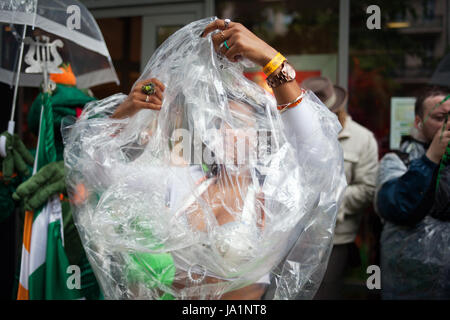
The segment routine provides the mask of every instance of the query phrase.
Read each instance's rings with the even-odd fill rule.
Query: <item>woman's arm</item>
[[[230,22],[226,27],[225,20],[217,19],[206,27],[201,36],[204,37],[209,33],[219,29],[221,32],[214,34],[212,38],[216,50],[222,52],[231,62],[237,62],[240,57],[244,57],[262,67],[266,66],[279,52],[255,35],[240,23]],[[323,136],[317,133],[320,124],[316,113],[311,106],[311,102],[307,104],[303,103],[292,109],[288,109],[281,115],[285,128],[285,133],[291,144],[295,145],[307,143],[315,146],[320,149],[324,141]],[[273,89],[274,94],[278,105],[287,104],[293,102],[302,94],[302,90],[295,80],[283,83]],[[281,66],[272,73],[275,77],[281,70]],[[226,39],[228,50],[223,44]]]

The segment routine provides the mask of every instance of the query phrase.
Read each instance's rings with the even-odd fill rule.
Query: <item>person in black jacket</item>
[[[427,89],[417,99],[415,109],[415,126],[417,130],[415,136],[405,139],[402,143],[399,151],[386,154],[380,162],[375,199],[375,208],[384,223],[381,239],[381,261],[382,299],[429,299],[450,298],[450,227],[450,223],[441,219],[432,214],[436,204],[436,183],[439,166],[450,140],[450,123],[446,121],[450,108],[450,101],[445,100],[450,92],[446,89],[432,87]],[[449,195],[440,194],[439,199],[447,203]],[[448,179],[441,179],[442,186],[448,184]]]

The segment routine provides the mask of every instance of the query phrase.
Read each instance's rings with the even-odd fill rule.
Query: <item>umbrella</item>
[[[63,46],[58,49],[64,61],[70,63],[74,73],[77,78],[79,87],[86,88],[105,83],[112,82],[120,83],[114,68],[106,45],[101,32],[95,20],[88,10],[79,1],[73,0],[0,0],[0,21],[2,28],[2,51],[0,57],[0,81],[14,86],[16,71],[19,43],[12,33],[5,32],[6,29],[12,29],[8,24],[21,25],[23,38],[25,34],[30,35],[48,36],[51,42],[59,38],[63,42]],[[39,87],[43,80],[43,74],[28,74],[21,70],[19,86]]]
[[[13,134],[15,125],[14,118],[18,86],[39,87],[44,82],[44,90],[48,90],[48,73],[58,73],[57,65],[60,61],[69,62],[77,80],[77,86],[81,88],[87,88],[104,83],[113,82],[119,83],[119,81],[101,32],[95,20],[88,10],[79,2],[75,0],[0,0],[0,36],[2,44],[0,55],[0,81],[15,87],[14,91],[11,116],[8,126],[8,133]],[[0,137],[0,155],[6,157],[5,142],[4,137]],[[25,62],[30,66],[22,68],[23,54],[26,46],[30,48],[25,57]],[[21,26],[21,38],[16,30],[15,25]],[[27,35],[34,37],[38,40],[28,39]]]

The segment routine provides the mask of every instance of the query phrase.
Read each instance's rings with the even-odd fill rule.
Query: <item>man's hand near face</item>
[[[435,163],[439,163],[445,152],[447,146],[448,146],[450,139],[450,121],[447,121],[449,122],[443,124],[446,126],[444,133],[442,130],[438,130],[435,134],[430,146],[426,153],[427,158],[434,162]]]

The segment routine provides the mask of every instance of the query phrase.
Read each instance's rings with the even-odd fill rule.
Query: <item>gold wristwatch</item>
[[[294,68],[286,61],[284,61],[281,66],[281,67],[280,71],[275,74],[270,75],[266,80],[267,84],[272,88],[275,88],[285,83],[290,82],[294,80],[296,76],[296,72]]]

